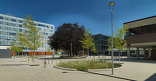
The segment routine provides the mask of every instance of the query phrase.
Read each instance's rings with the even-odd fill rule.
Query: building
[[[149,17],[137,20],[124,23],[124,26],[128,26],[127,36],[126,34],[125,39],[127,41],[129,49],[128,50],[128,54],[127,54],[130,59],[130,52],[129,52],[131,47],[133,47],[137,48],[136,56],[139,58],[140,54],[140,49],[143,49],[144,50],[143,55],[144,58],[152,59],[156,59],[156,16],[151,16],[153,17]]]
[[[0,14],[0,46],[9,46],[11,45],[11,41],[14,40],[14,36],[18,35],[17,34],[17,30],[19,32],[25,32],[27,29],[23,27],[24,20],[23,19],[23,18],[16,17],[8,15],[2,14]],[[48,37],[54,34],[54,29],[55,29],[54,25],[49,24],[36,21],[34,21],[35,24],[37,28],[41,28],[43,30],[41,31],[45,33],[42,35],[44,39],[43,38],[44,43],[41,47],[36,50],[36,52],[43,52],[47,51],[49,47],[48,42]],[[27,48],[26,48],[22,51],[25,52],[26,52],[30,54],[30,51],[32,51]]]
[[[108,50],[108,40],[110,37],[110,36],[102,34],[97,34],[93,35],[93,36],[95,44],[95,47],[98,52],[98,53],[102,54],[106,54],[104,53],[108,51],[107,48]]]

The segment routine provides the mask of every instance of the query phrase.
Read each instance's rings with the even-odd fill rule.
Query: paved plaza
[[[28,58],[23,57],[21,58],[1,58],[0,61],[0,81],[156,81],[156,62],[154,61],[141,61],[143,60],[137,61],[121,61],[122,65],[122,67],[113,70],[115,70],[113,77],[111,74],[111,69],[101,70],[89,70],[89,72],[75,71],[71,71],[59,69],[53,67],[56,63],[67,60],[68,59],[51,59],[50,58],[49,63],[47,59],[47,64],[45,69],[43,60],[39,59],[36,59],[34,63],[32,63],[30,59],[28,64]],[[37,64],[40,66],[31,66],[32,64]],[[89,56],[88,58],[90,58]]]

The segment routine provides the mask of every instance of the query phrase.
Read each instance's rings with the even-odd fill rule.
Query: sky
[[[55,25],[56,30],[58,29],[56,28],[64,23],[78,23],[80,26],[83,25],[87,28],[85,29],[89,29],[90,33],[95,34],[101,33],[102,34],[111,35],[111,14],[110,9],[108,5],[109,2],[114,1],[115,1],[114,13],[113,17],[114,15],[114,25],[113,23],[114,28],[114,32],[117,32],[116,27],[120,27],[119,28],[123,27],[123,23],[135,20],[152,16],[156,15],[156,0],[0,0],[0,13],[3,14],[7,14],[12,15],[18,17],[25,18],[26,15],[32,15],[32,16],[34,20],[46,23]]]

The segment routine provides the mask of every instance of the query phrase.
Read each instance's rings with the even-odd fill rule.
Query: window
[[[11,19],[11,21],[16,22],[16,19]]]
[[[13,28],[13,31],[17,31],[17,29],[15,28]]]
[[[47,29],[48,28],[50,27],[46,25]]]
[[[2,20],[1,22],[0,20],[0,24],[3,24]]]
[[[48,35],[48,33],[44,33],[44,35]]]
[[[2,15],[1,17],[0,15],[0,19],[3,19]]]
[[[22,27],[22,25],[17,25],[20,27]]]
[[[19,23],[23,23],[23,21],[21,20],[19,20]]]
[[[16,26],[16,24],[7,22],[5,22],[5,25],[14,26]]]
[[[11,33],[10,31],[9,35],[11,35],[15,36],[17,34],[15,33]]]
[[[5,20],[9,20],[9,18],[5,17]]]
[[[38,24],[38,26],[40,26],[44,27],[46,26],[42,24]]]
[[[19,29],[19,32],[22,32],[22,29]]]

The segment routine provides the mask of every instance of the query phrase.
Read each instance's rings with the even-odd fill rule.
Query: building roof
[[[134,22],[143,20],[152,18],[156,17],[156,15],[148,17],[135,20],[123,23],[126,24]]]
[[[94,34],[93,36],[97,35],[108,36],[106,37],[111,37],[111,36],[99,33],[100,34]]]
[[[25,19],[26,18],[22,18],[14,16],[7,14],[0,14],[0,16],[10,17],[13,18],[21,20]],[[48,25],[55,26],[53,24],[49,24],[47,23],[41,22],[34,20],[33,19],[34,22],[43,24]]]

